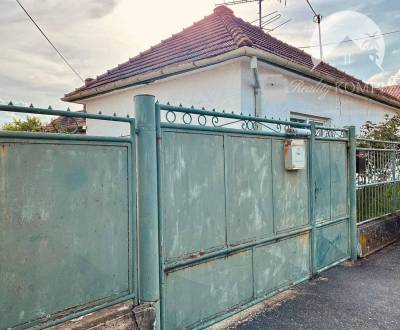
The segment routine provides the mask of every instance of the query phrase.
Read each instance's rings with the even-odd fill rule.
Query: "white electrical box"
[[[284,145],[285,167],[286,170],[299,170],[305,168],[305,144],[304,140],[294,139],[286,139]]]

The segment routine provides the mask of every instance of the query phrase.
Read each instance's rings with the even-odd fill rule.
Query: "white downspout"
[[[259,74],[258,69],[258,61],[256,55],[251,58],[250,66],[253,72],[254,76],[254,83],[255,81],[254,87],[255,107],[255,116],[261,116],[261,87]]]

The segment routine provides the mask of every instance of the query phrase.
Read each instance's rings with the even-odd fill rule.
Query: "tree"
[[[371,121],[367,121],[361,128],[360,137],[364,139],[380,140],[389,141],[400,141],[400,115],[396,114],[393,117],[389,117],[389,115],[385,115],[384,121],[379,123],[372,123]]]
[[[4,124],[2,127],[3,130],[12,131],[20,131],[35,132],[39,132],[43,131],[43,125],[39,118],[32,116],[27,116],[26,119],[20,119],[14,118],[12,122]]]

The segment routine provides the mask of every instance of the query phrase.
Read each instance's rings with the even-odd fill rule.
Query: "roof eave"
[[[356,86],[356,89],[350,87],[351,83],[347,84],[343,81],[332,77],[328,75],[321,73],[316,70],[312,70],[305,66],[286,60],[281,57],[259,49],[250,48],[247,53],[260,59],[279,66],[296,72],[308,77],[316,79],[324,83],[335,86],[350,93],[363,96],[396,108],[397,111],[400,111],[400,100],[396,100],[392,98],[382,95],[378,95],[366,90],[359,88],[361,86]]]
[[[65,95],[62,99],[63,101],[74,102],[81,101],[101,94],[105,94],[112,91],[125,88],[143,83],[162,79],[167,76],[175,75],[180,73],[205,67],[216,64],[245,55],[246,55],[246,46],[226,53],[205,59],[169,66],[147,73],[123,79],[97,87],[85,89],[81,91],[76,91]]]
[[[393,107],[400,112],[400,102],[392,98],[375,94],[370,91],[358,88],[354,89],[349,86],[342,81],[325,74],[321,73],[316,70],[312,70],[307,67],[285,59],[281,57],[260,49],[245,46],[217,56],[209,58],[166,67],[155,71],[120,80],[94,88],[90,88],[66,94],[62,99],[63,101],[80,103],[80,101],[117,90],[140,84],[162,79],[167,76],[174,75],[187,71],[202,68],[239,57],[246,56],[250,57],[255,56],[260,59],[297,72],[311,78],[317,79],[323,82],[337,87],[348,92],[366,97]]]

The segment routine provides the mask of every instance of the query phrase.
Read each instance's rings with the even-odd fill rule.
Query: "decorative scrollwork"
[[[200,126],[206,126],[207,122],[207,119],[205,115],[200,115],[197,117],[197,121]]]
[[[167,121],[168,122],[172,124],[173,123],[175,123],[176,119],[176,113],[172,111],[167,111],[165,116]]]
[[[249,120],[243,120],[242,125],[241,124],[242,128],[242,129],[247,130],[256,130],[257,128],[257,123],[255,121]]]
[[[315,133],[316,137],[326,138],[339,139],[345,138],[347,137],[347,133],[346,131],[341,129],[317,128]]]
[[[285,125],[281,123],[276,123],[272,120],[270,124],[268,120],[250,116],[246,117],[241,114],[239,117],[233,113],[232,114],[220,113],[213,111],[209,113],[198,113],[194,111],[192,112],[184,110],[184,111],[165,110],[164,117],[167,123],[174,124],[178,123],[188,125],[211,126],[215,128],[227,128],[240,129],[248,131],[253,131],[262,130],[277,133],[285,133],[285,130],[291,126],[289,124]]]
[[[218,127],[219,119],[217,116],[213,116],[211,119],[212,124],[214,127]]]
[[[184,112],[183,119],[184,124],[189,125],[192,123],[192,117],[190,113],[186,112],[185,114]]]
[[[217,112],[213,111],[197,110],[193,108],[173,107],[167,104],[164,109],[161,105],[161,110],[165,112],[163,117],[165,121],[171,124],[206,126],[217,128],[228,128],[249,131],[256,131],[261,130],[265,132],[271,132],[281,134],[285,134],[290,131],[295,132],[298,127],[304,130],[310,129],[308,125],[301,125],[278,119],[278,120],[264,118],[254,117],[250,115],[246,116],[241,113],[240,115],[233,113]],[[334,139],[337,138],[347,138],[347,130],[319,126],[316,129],[316,136],[321,137]]]

